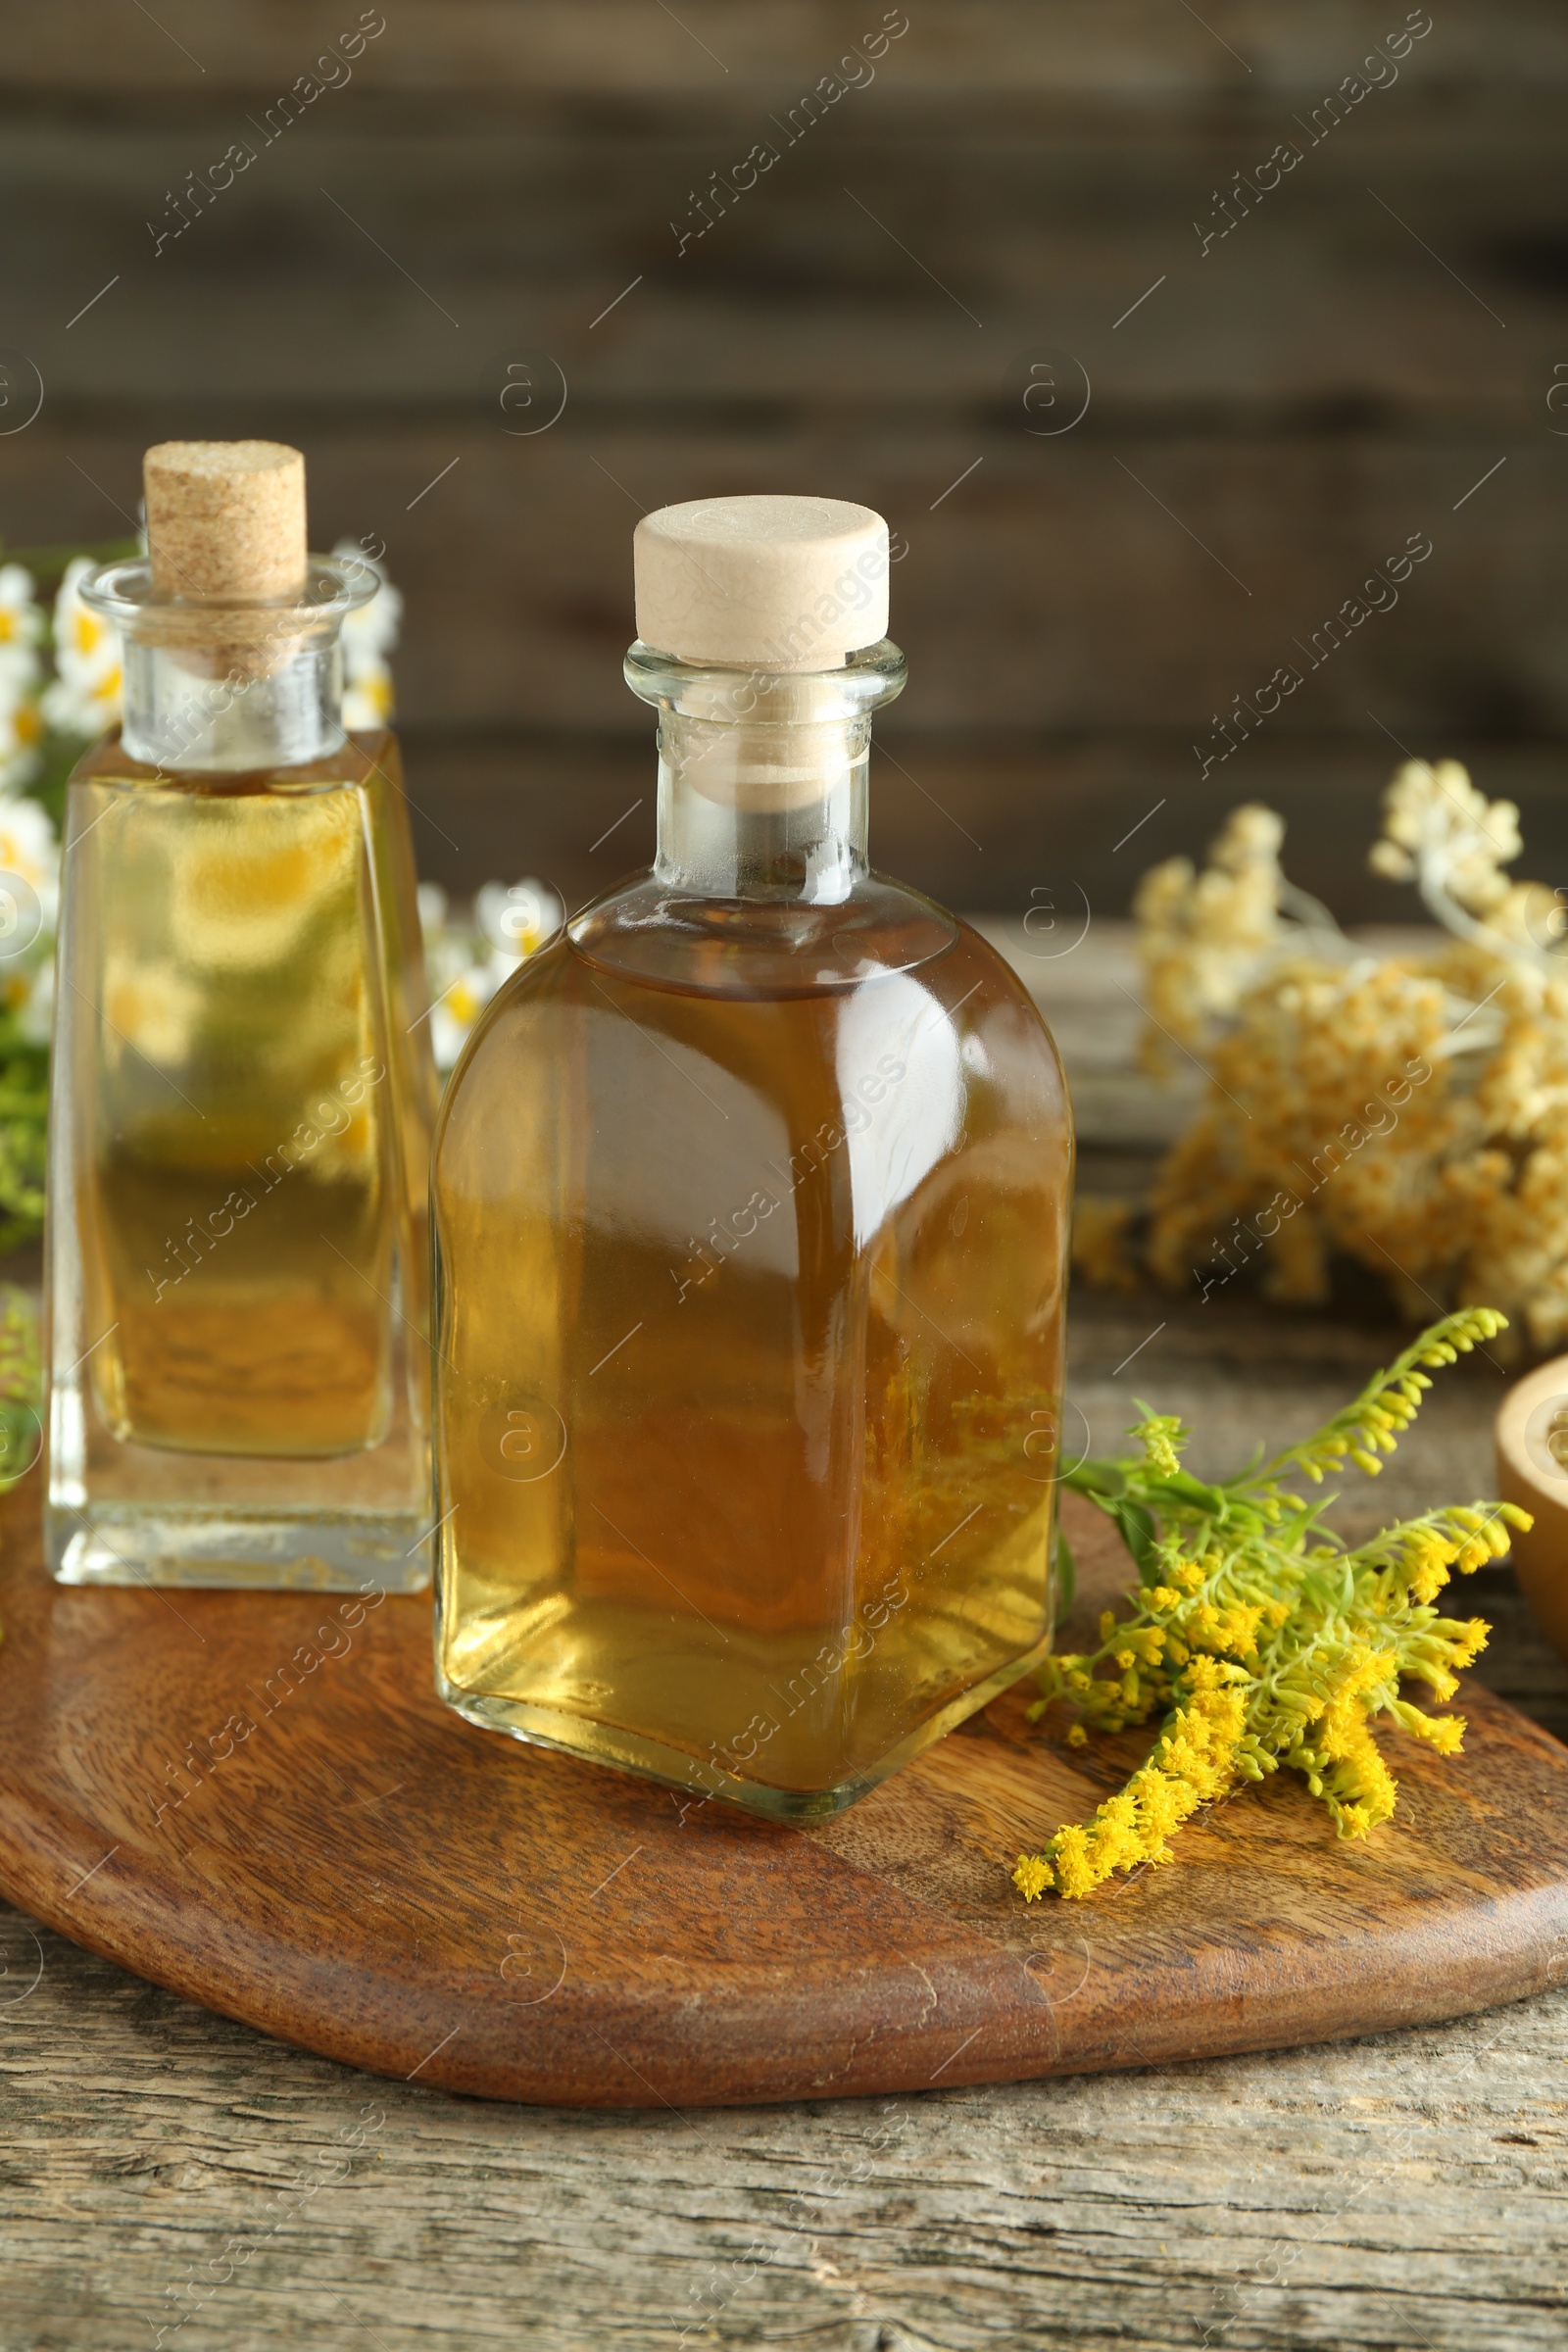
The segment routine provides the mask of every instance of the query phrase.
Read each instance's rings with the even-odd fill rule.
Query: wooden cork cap
[[[760,495],[684,503],[658,511],[640,521],[633,540],[637,630],[643,643],[690,662],[776,672],[821,671],[841,667],[849,654],[879,642],[887,632],[889,533],[882,516],[857,504],[803,496]]]
[[[300,451],[268,440],[167,442],[148,449],[143,464],[151,578],[156,591],[169,596],[240,601],[298,598],[306,586],[307,548],[304,458]]]

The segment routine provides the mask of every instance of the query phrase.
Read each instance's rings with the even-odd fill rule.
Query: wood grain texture
[[[0,1658],[0,1889],[43,1921],[173,1988],[334,2058],[485,2096],[605,2106],[748,2103],[1132,2066],[1423,2023],[1542,1990],[1568,1962],[1568,1755],[1522,1717],[1476,1690],[1465,1765],[1449,1768],[1394,1740],[1404,1798],[1396,1828],[1368,1846],[1339,1844],[1302,1789],[1275,1784],[1184,1833],[1182,1869],[1145,1873],[1084,1905],[1024,1908],[1005,1882],[1012,1856],[1114,1788],[1146,1743],[1129,1738],[1079,1755],[1031,1732],[1012,1693],[825,1827],[804,1835],[468,1729],[430,1693],[428,1603],[390,1599],[318,1634],[338,1613],[319,1596],[62,1591],[45,1577],[25,1502],[8,1520]],[[1123,1573],[1118,1546],[1099,1515],[1073,1501],[1093,1609]]]
[[[1026,91],[1135,102],[1150,112],[1218,96],[1268,103],[1282,93],[1312,92],[1401,18],[1371,0],[1217,0],[1200,27],[1144,0],[1056,0],[1046,15],[1025,0],[936,0],[911,78],[942,95]],[[803,53],[831,53],[881,14],[838,0],[780,0],[766,12],[737,12],[722,0],[693,0],[679,26],[655,22],[634,0],[453,0],[399,9],[393,34],[366,50],[358,71],[371,87],[431,93],[497,85],[512,96],[718,92],[720,62],[744,88],[793,83]],[[167,35],[100,15],[89,0],[63,0],[46,12],[6,0],[0,17],[16,90],[53,95],[193,94],[197,63],[174,44],[188,38],[215,95],[278,80],[360,12],[312,0],[271,0],[265,10],[217,16],[194,0],[172,0],[161,16]],[[1446,91],[1460,74],[1469,88],[1568,83],[1568,47],[1560,14],[1545,0],[1503,0],[1448,19],[1450,50],[1438,56],[1415,47],[1406,70],[1415,83]],[[705,71],[693,39],[714,44]]]
[[[42,1979],[0,2024],[0,2116],[5,2133],[0,2337],[12,2352],[148,2352],[160,2342],[180,2352],[273,2352],[306,2344],[385,2352],[674,2352],[684,2344],[763,2352],[993,2352],[998,2344],[1077,2352],[1188,2352],[1202,2343],[1251,2352],[1559,2352],[1568,2324],[1568,1992],[1450,2026],[1306,2051],[1001,2087],[761,2110],[596,2113],[507,2108],[363,2078],[195,2009],[44,1932]],[[22,1922],[0,1914],[0,1937],[29,1982],[39,1957]]]
[[[915,731],[894,710],[872,739],[870,846],[873,863],[962,910],[1032,909],[1036,933],[1049,905],[1073,936],[1087,909],[1094,932],[1123,915],[1140,876],[1162,858],[1201,855],[1231,808],[1250,798],[1280,811],[1288,826],[1284,858],[1293,880],[1330,903],[1343,922],[1407,922],[1419,909],[1413,891],[1371,874],[1364,859],[1378,830],[1381,795],[1401,755],[1386,737],[1333,733],[1264,742],[1198,785],[1190,741],[1152,730],[1044,736]],[[461,894],[491,878],[546,877],[574,910],[654,854],[656,759],[652,736],[454,732],[420,727],[403,736],[410,809],[421,874]],[[1561,747],[1457,735],[1443,738],[1442,753],[1464,760],[1481,791],[1519,807],[1530,873],[1568,872],[1568,808]],[[1112,993],[1117,1019],[1133,1008]],[[1424,753],[1439,747],[1411,731]]]
[[[911,681],[894,722],[899,735],[962,730],[978,743],[1018,731],[1105,739],[1147,726],[1175,736],[1182,800],[1245,799],[1281,738],[1356,731],[1378,772],[1400,756],[1365,710],[1404,741],[1489,737],[1505,707],[1525,737],[1568,729],[1568,601],[1550,523],[1562,450],[1546,436],[1469,435],[1414,448],[1371,435],[1332,449],[1267,436],[1238,450],[1210,438],[1177,446],[1071,441],[1048,460],[1010,424],[939,432],[891,428],[878,417],[804,427],[783,449],[765,429],[607,429],[568,411],[538,443],[514,444],[471,416],[439,434],[289,424],[310,465],[314,535],[380,538],[409,598],[400,708],[410,725],[468,731],[513,727],[647,736],[646,716],[625,690],[619,664],[632,633],[630,534],[643,509],[743,487],[863,493],[909,543],[892,573],[893,632],[909,656]],[[139,436],[46,432],[44,420],[0,446],[0,495],[9,538],[115,531],[135,509]],[[1412,532],[1434,543],[1392,611],[1372,617],[1315,668],[1298,648]],[[1193,744],[1222,752],[1210,722],[1291,661],[1303,677],[1281,715],[1205,778]],[[1369,796],[1345,863],[1359,865],[1378,819]],[[1510,450],[1510,465],[1455,516],[1452,505]],[[1157,501],[1198,528],[1221,560],[1213,561]],[[982,469],[936,510],[941,493],[981,459]]]
[[[998,2343],[1091,2352],[1185,2352],[1205,2341],[1241,2352],[1557,2352],[1568,2327],[1568,1990],[1456,2023],[1316,2048],[983,2088],[932,2087],[913,2097],[734,2110],[566,2111],[509,2107],[365,2077],[195,2007],[0,1907],[0,2340],[10,2352],[121,2352],[159,2340],[187,2352],[272,2352],[304,2342],[431,2352],[529,2341],[543,2352],[626,2352],[685,2344],[780,2352],[985,2352]],[[1339,1404],[1397,1342],[1387,1323],[1263,1312],[1246,1301],[1192,1308],[1090,1296],[1074,1307],[1073,1387],[1108,1439],[1124,1417],[1122,1358],[1144,1341],[1142,1390],[1197,1423],[1205,1459],[1226,1468],[1250,1449],[1259,1419],[1294,1436],[1323,1403]],[[1497,1373],[1474,1357],[1444,1377],[1375,1494],[1398,1512],[1486,1489]],[[1464,1588],[1497,1631],[1479,1668],[1495,1689],[1568,1732],[1568,1672],[1536,1638],[1506,1567]],[[1091,1153],[1090,1180],[1122,1178],[1122,1163]]]
[[[959,905],[1025,905],[1029,883],[1010,845],[1030,828],[1100,860],[1119,910],[1128,891],[1085,801],[1043,801],[1008,746],[1081,747],[1135,793],[1140,742],[1161,773],[1144,804],[1262,796],[1280,744],[1298,745],[1343,801],[1394,751],[1378,722],[1420,753],[1488,745],[1562,762],[1568,623],[1554,519],[1564,440],[1544,403],[1568,345],[1568,198],[1558,166],[1568,72],[1560,14],[1539,5],[1446,7],[1388,90],[1368,98],[1206,255],[1195,231],[1235,171],[1251,171],[1400,17],[1374,6],[1232,6],[1207,23],[1165,0],[936,0],[853,91],[684,254],[671,225],[882,13],[833,4],[664,11],[642,0],[405,0],[354,69],[156,257],[149,234],[188,173],[206,171],[342,26],[322,0],[220,13],[174,0],[170,16],[65,1],[49,11],[0,10],[12,80],[0,99],[0,202],[11,224],[7,337],[34,360],[48,391],[36,424],[0,439],[0,529],[13,545],[122,530],[149,440],[259,432],[306,447],[318,535],[379,538],[409,605],[398,677],[404,717],[443,743],[512,740],[526,775],[470,853],[439,869],[467,888],[498,870],[504,828],[554,836],[576,770],[553,793],[539,766],[549,743],[631,734],[642,722],[618,682],[629,626],[629,526],[644,507],[737,489],[822,489],[878,504],[909,542],[894,580],[895,629],[912,663],[900,730],[982,744],[1007,848],[971,875],[960,831],[931,831],[916,877]],[[1200,784],[1192,746],[1416,529],[1436,545],[1396,611],[1365,625],[1239,756]],[[520,348],[548,354],[570,387],[565,414],[539,438],[506,439],[495,396],[501,364]],[[1094,388],[1083,421],[1059,438],[1031,437],[1021,392],[1042,346],[1074,354]],[[1321,834],[1316,858],[1356,916],[1364,820]],[[1555,827],[1532,846],[1548,875],[1568,848]]]

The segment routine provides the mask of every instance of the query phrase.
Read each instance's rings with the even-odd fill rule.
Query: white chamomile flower
[[[59,841],[50,815],[38,802],[21,797],[0,799],[0,956],[8,945],[3,927],[8,883],[13,886],[13,894],[24,900],[31,893],[43,930],[53,933],[58,911],[60,853]]]
[[[28,783],[36,769],[44,723],[39,702],[43,662],[38,649],[44,633],[44,617],[34,601],[33,578],[22,564],[0,564],[0,791],[13,791]]]
[[[483,985],[482,975],[475,973],[459,977],[435,1006],[431,1016],[431,1046],[438,1072],[445,1074],[456,1064],[474,1023],[491,991]]]
[[[39,1045],[50,1043],[54,1004],[54,934],[59,903],[59,843],[49,816],[40,804],[21,797],[0,799],[0,1010],[27,1042]]]
[[[39,694],[40,675],[36,656],[23,652],[9,659],[0,654],[0,793],[16,791],[29,782],[37,768],[44,722]]]
[[[556,934],[564,919],[564,907],[558,894],[549,886],[530,876],[508,887],[492,881],[480,889],[473,908],[479,928],[497,954],[510,966],[526,958]]]
[[[343,726],[351,733],[374,732],[390,724],[393,707],[392,683],[390,670],[382,669],[370,673],[354,682],[345,681],[342,705]]]
[[[496,882],[485,885],[478,894],[471,922],[451,920],[446,893],[433,883],[419,885],[418,901],[432,1006],[431,1043],[438,1069],[444,1072],[453,1067],[481,1010],[518,964],[557,935],[565,914],[562,900],[548,885],[529,879],[509,887]]]
[[[331,551],[335,561],[373,574],[379,584],[370,600],[346,615],[341,636],[345,685],[342,721],[350,731],[368,731],[387,726],[393,714],[392,675],[387,658],[398,639],[403,610],[402,594],[390,584],[380,564],[368,558],[358,543],[342,538]]]
[[[35,601],[35,587],[31,575],[21,564],[0,564],[0,663],[17,654],[28,656],[35,663],[35,650],[44,635],[44,615]]]
[[[121,714],[122,674],[119,631],[86,605],[79,592],[82,579],[96,567],[88,558],[74,558],[67,567],[54,607],[54,648],[56,678],[44,691],[41,710],[49,724],[67,733],[95,739],[117,723]]]

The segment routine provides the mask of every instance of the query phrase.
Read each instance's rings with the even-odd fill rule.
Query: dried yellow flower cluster
[[[1147,1205],[1081,1202],[1075,1258],[1090,1281],[1129,1285],[1145,1270],[1170,1289],[1196,1285],[1203,1298],[1252,1267],[1267,1297],[1296,1303],[1324,1298],[1334,1252],[1355,1256],[1389,1281],[1403,1310],[1418,1319],[1434,1299],[1500,1301],[1544,1349],[1568,1338],[1568,957],[1555,951],[1564,923],[1556,893],[1498,871],[1520,849],[1516,808],[1485,800],[1456,762],[1406,764],[1386,795],[1385,835],[1372,854],[1377,871],[1416,881],[1453,940],[1430,953],[1378,957],[1342,935],[1324,910],[1291,886],[1280,869],[1281,820],[1261,808],[1233,812],[1201,875],[1178,858],[1147,875],[1137,900],[1150,1023],[1144,1057],[1160,1074],[1179,1044],[1204,1056],[1212,1082],[1199,1115],[1160,1167]]]
[[[1528,1528],[1530,1515],[1510,1505],[1446,1506],[1348,1550],[1320,1526],[1317,1507],[1292,1488],[1296,1478],[1319,1485],[1350,1461],[1372,1473],[1415,1414],[1432,1369],[1498,1334],[1503,1317],[1479,1307],[1443,1319],[1311,1438],[1222,1486],[1207,1486],[1180,1468],[1181,1427],[1169,1416],[1148,1416],[1135,1430],[1143,1454],[1114,1462],[1089,1461],[1063,1478],[1115,1519],[1139,1567],[1141,1586],[1126,1619],[1103,1614],[1096,1651],[1053,1658],[1041,1672],[1036,1717],[1056,1698],[1078,1706],[1068,1743],[1085,1744],[1085,1724],[1112,1733],[1161,1717],[1162,1729],[1148,1761],[1086,1824],[1061,1827],[1039,1853],[1020,1855],[1011,1877],[1027,1901],[1052,1890],[1078,1899],[1116,1872],[1170,1860],[1170,1837],[1197,1809],[1285,1766],[1299,1772],[1346,1837],[1363,1836],[1394,1813],[1397,1789],[1369,1729],[1383,1711],[1445,1756],[1459,1750],[1463,1719],[1432,1716],[1399,1693],[1400,1679],[1422,1683],[1445,1701],[1487,1640],[1486,1624],[1442,1617],[1432,1604],[1454,1567],[1465,1574],[1508,1549],[1508,1528]]]

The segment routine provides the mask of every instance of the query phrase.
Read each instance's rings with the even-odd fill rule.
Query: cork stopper
[[[643,643],[692,663],[782,672],[841,668],[848,655],[876,643],[887,634],[889,536],[884,518],[865,507],[845,502],[788,495],[759,495],[684,503],[658,511],[639,522],[634,537],[636,626]]]
[[[143,465],[152,584],[162,595],[238,601],[298,599],[306,586],[307,555],[304,459],[298,450],[266,440],[167,442],[148,449]]]

